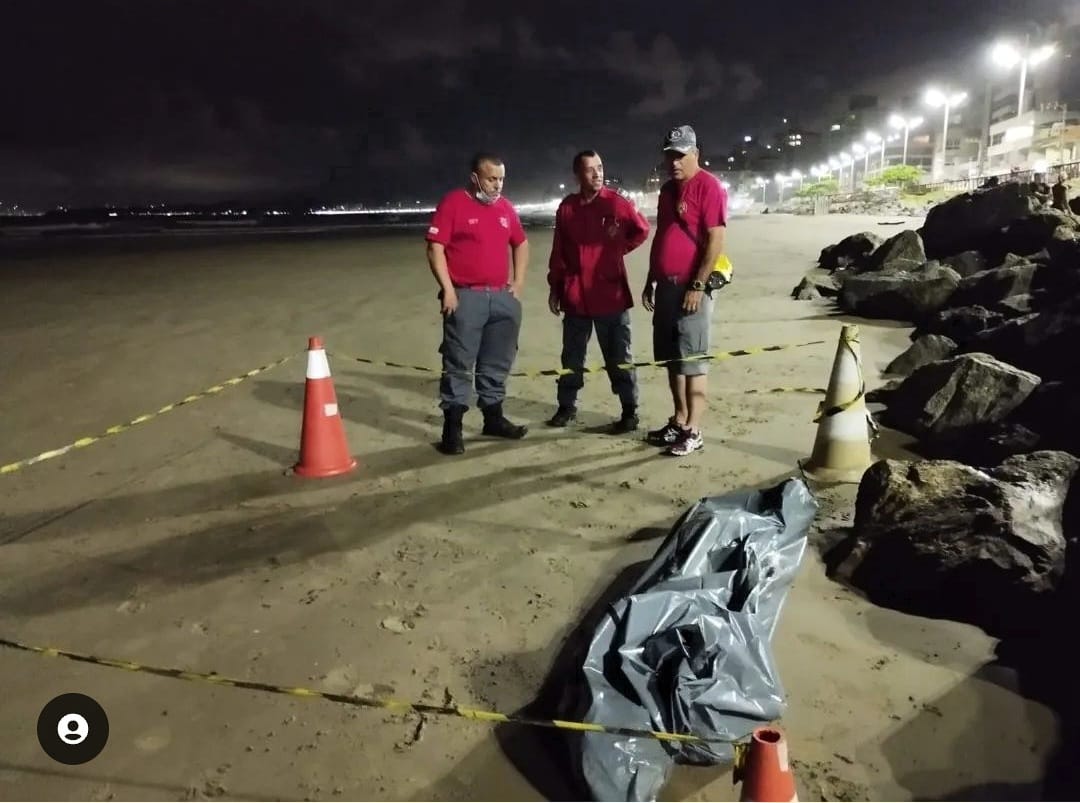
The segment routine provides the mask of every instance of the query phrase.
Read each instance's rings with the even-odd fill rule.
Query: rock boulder
[[[1040,382],[1039,377],[1008,365],[987,354],[973,353],[927,364],[916,370],[891,394],[888,407],[881,419],[886,425],[919,438],[927,438],[945,435],[955,438],[976,427],[1001,422],[1023,403]]]
[[[989,257],[1002,248],[1001,230],[1016,220],[1033,214],[1040,209],[1040,204],[1031,194],[1028,186],[1015,182],[1007,182],[998,186],[961,194],[931,208],[920,231],[927,255],[930,259],[942,259],[965,251],[976,250]],[[997,264],[997,259],[991,259],[990,264]]]
[[[976,334],[993,328],[1005,322],[1009,318],[1003,312],[976,305],[967,307],[959,307],[942,310],[927,317],[913,334],[913,338],[934,334],[946,336],[961,346],[969,343]]]
[[[914,272],[870,272],[845,277],[840,294],[840,304],[843,309],[865,317],[910,321],[921,321],[941,309],[959,285],[960,279],[958,274],[950,268],[932,263],[924,269]]]
[[[922,239],[916,230],[904,230],[890,238],[880,245],[865,262],[865,270],[874,271],[880,270],[889,263],[898,260],[909,260],[921,264],[925,263],[927,258]]]
[[[977,251],[970,250],[962,252],[958,254],[948,257],[942,260],[943,263],[952,268],[962,277],[966,277],[987,269],[988,265],[985,257]]]
[[[907,376],[917,369],[929,363],[942,360],[952,356],[958,348],[957,343],[948,337],[938,334],[929,334],[920,337],[904,352],[890,363],[884,370],[885,375],[902,376]]]
[[[1001,231],[1000,246],[1011,253],[1022,255],[1031,255],[1045,248],[1059,227],[1071,232],[1076,230],[1076,221],[1071,217],[1050,207],[1046,207],[1012,222]]]
[[[838,243],[826,247],[821,251],[818,263],[820,267],[829,270],[834,270],[848,267],[854,264],[863,262],[882,244],[883,238],[873,232],[861,232],[845,238]]]
[[[1059,305],[1013,319],[975,335],[962,345],[964,351],[988,353],[1014,366],[1036,374],[1045,379],[1075,379],[1080,373],[1080,295],[1066,300]]]
[[[949,307],[979,306],[988,307],[1010,296],[1027,293],[1030,291],[1037,266],[1029,262],[1008,267],[1003,267],[978,273],[961,280],[956,291],[949,299]]]
[[[824,296],[835,297],[839,291],[839,283],[829,275],[816,276],[808,275],[797,285],[792,289],[791,296],[797,300],[813,300]]]
[[[1080,458],[1080,378],[1074,377],[1072,382],[1064,382],[1059,380],[1042,382],[1009,419],[1015,423],[1039,434],[1043,448],[1066,451]]]
[[[1040,270],[1033,285],[1037,288],[1044,289],[1058,296],[1063,296],[1080,294],[1080,234],[1058,228],[1047,245],[1048,264],[1045,270]]]
[[[1043,451],[1009,458],[993,469],[981,470],[951,461],[880,461],[869,468],[859,484],[853,533],[834,575],[867,592],[873,600],[925,616],[946,617],[979,625],[994,636],[1036,633],[1046,627],[1041,613],[1054,602],[1054,594],[1064,574],[1066,543],[1062,520],[1069,489],[1080,463],[1077,458],[1062,452]]]

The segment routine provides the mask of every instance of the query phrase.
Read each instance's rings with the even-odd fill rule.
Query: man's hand
[[[654,311],[655,305],[655,284],[650,282],[645,287],[642,293],[642,303],[645,309],[650,312]]]
[[[704,295],[704,291],[698,290],[687,290],[684,297],[682,308],[687,313],[692,314],[697,311]]]
[[[549,295],[548,305],[551,312],[557,316],[561,314],[562,310],[560,297],[555,292],[551,292]]]
[[[523,291],[523,287],[522,283],[518,282],[512,282],[509,286],[509,290],[512,296],[516,299],[520,301],[522,297]]]
[[[455,288],[451,286],[442,292],[441,297],[441,314],[445,317],[454,313],[458,306],[458,299]]]

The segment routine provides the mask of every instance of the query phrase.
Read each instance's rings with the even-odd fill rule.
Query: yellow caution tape
[[[33,457],[0,466],[0,475],[8,474],[91,445],[184,406],[216,394],[247,379],[277,367],[297,356],[289,355],[225,381],[152,412],[138,416],[127,423],[111,426],[98,435],[81,438],[64,446],[43,452]],[[741,349],[689,356],[685,358],[660,361],[648,361],[618,364],[612,367],[624,370],[651,367],[662,367],[674,362],[718,361],[822,344],[826,341],[819,341],[751,347]],[[333,356],[364,364],[436,374],[442,374],[441,369],[425,366],[339,354],[335,352]],[[545,376],[560,376],[575,373],[596,373],[608,370],[606,365],[588,366],[580,370],[557,368],[514,372],[509,376],[529,378]],[[745,391],[750,394],[792,392],[823,393],[823,389],[803,387],[779,388]],[[836,413],[855,403],[856,399],[837,409]]]
[[[625,370],[652,367],[659,367],[680,362],[719,361],[732,358],[757,355],[767,353],[822,344],[827,341],[818,340],[799,343],[749,347],[737,350],[698,354],[682,358],[658,361],[649,361],[588,366],[581,369],[565,368],[556,368],[518,371],[510,373],[509,377],[528,378],[551,376],[555,377],[577,373],[597,373],[605,371],[609,368]],[[443,375],[443,369],[427,366],[387,361],[367,357],[351,356],[335,351],[328,354],[345,360],[369,365],[394,368]],[[472,375],[471,371],[461,373]]]
[[[779,387],[763,389],[750,389],[743,392],[748,395],[757,394],[766,394],[770,393],[774,394],[787,393],[803,393],[819,395],[827,393],[827,388],[803,386],[795,386],[791,387]]]
[[[855,361],[859,372],[860,384],[860,389],[852,399],[827,407],[824,402],[819,403],[818,409],[813,421],[818,424],[823,417],[832,417],[851,408],[864,398],[866,391],[861,362],[852,345],[859,343],[857,326],[843,327],[841,332],[840,343],[848,350]],[[853,335],[848,334],[848,328],[854,331]]]
[[[44,452],[33,457],[0,466],[0,475],[9,474],[44,461],[65,455],[74,450],[84,448],[109,437],[116,435],[181,407],[214,395],[249,378],[274,368],[292,359],[296,355],[290,355],[235,377],[230,378],[199,393],[190,395],[179,401],[165,406],[151,413],[141,415],[126,423],[111,426],[99,435],[84,437],[62,447]]]
[[[503,723],[581,732],[592,732],[684,743],[732,744],[736,746],[736,755],[740,755],[738,746],[747,740],[699,737],[695,735],[554,719],[548,719],[501,713],[466,707],[450,703],[439,705],[359,695],[350,695],[327,692],[301,687],[270,684],[227,677],[216,673],[201,673],[172,668],[163,668],[124,660],[106,659],[56,648],[35,646],[0,637],[0,646],[49,657],[60,657],[79,662],[180,680],[205,682],[225,686],[303,698],[316,698],[347,705],[379,709],[412,711],[424,715],[448,716],[483,722]]]

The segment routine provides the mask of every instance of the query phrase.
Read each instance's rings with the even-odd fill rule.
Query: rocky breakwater
[[[926,615],[960,619],[1004,636],[1046,631],[1052,618],[1080,601],[1080,318],[1080,220],[1044,205],[1019,183],[1008,184],[960,195],[931,208],[920,229],[902,231],[885,240],[873,232],[859,232],[821,251],[818,277],[795,288],[794,295],[831,295],[843,311],[866,318],[898,320],[913,324],[912,345],[885,368],[887,383],[866,397],[882,424],[910,436],[923,460],[875,462],[860,482],[853,530],[832,561],[834,575],[883,602]]]
[[[911,346],[885,368],[887,383],[866,396],[880,423],[913,437],[917,461],[880,460],[865,471],[858,489],[853,528],[829,558],[830,573],[878,602],[922,615],[966,621],[1004,639],[998,651],[1033,685],[1046,688],[1046,699],[1061,715],[1063,724],[1061,752],[1048,771],[1047,790],[1073,790],[1080,777],[1074,757],[1080,749],[1080,691],[1066,670],[1049,671],[1060,664],[1060,634],[1068,631],[1080,606],[1080,224],[1076,216],[1044,206],[1023,184],[1010,183],[953,197],[929,210],[921,229],[903,231],[884,241],[872,232],[857,233],[822,250],[813,286],[799,285],[796,296],[831,295],[843,311],[864,317],[906,321],[914,325]]]

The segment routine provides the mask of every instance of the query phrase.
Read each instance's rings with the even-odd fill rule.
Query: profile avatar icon
[[[71,713],[66,715],[59,720],[57,727],[57,733],[61,740],[70,745],[75,745],[80,744],[88,737],[90,729],[88,723],[85,718],[78,714]]]
[[[44,706],[39,715],[37,725],[38,741],[44,752],[55,761],[68,765],[78,765],[91,761],[101,753],[109,740],[109,723],[107,715],[99,703],[89,696],[77,693],[67,693],[55,697]]]

